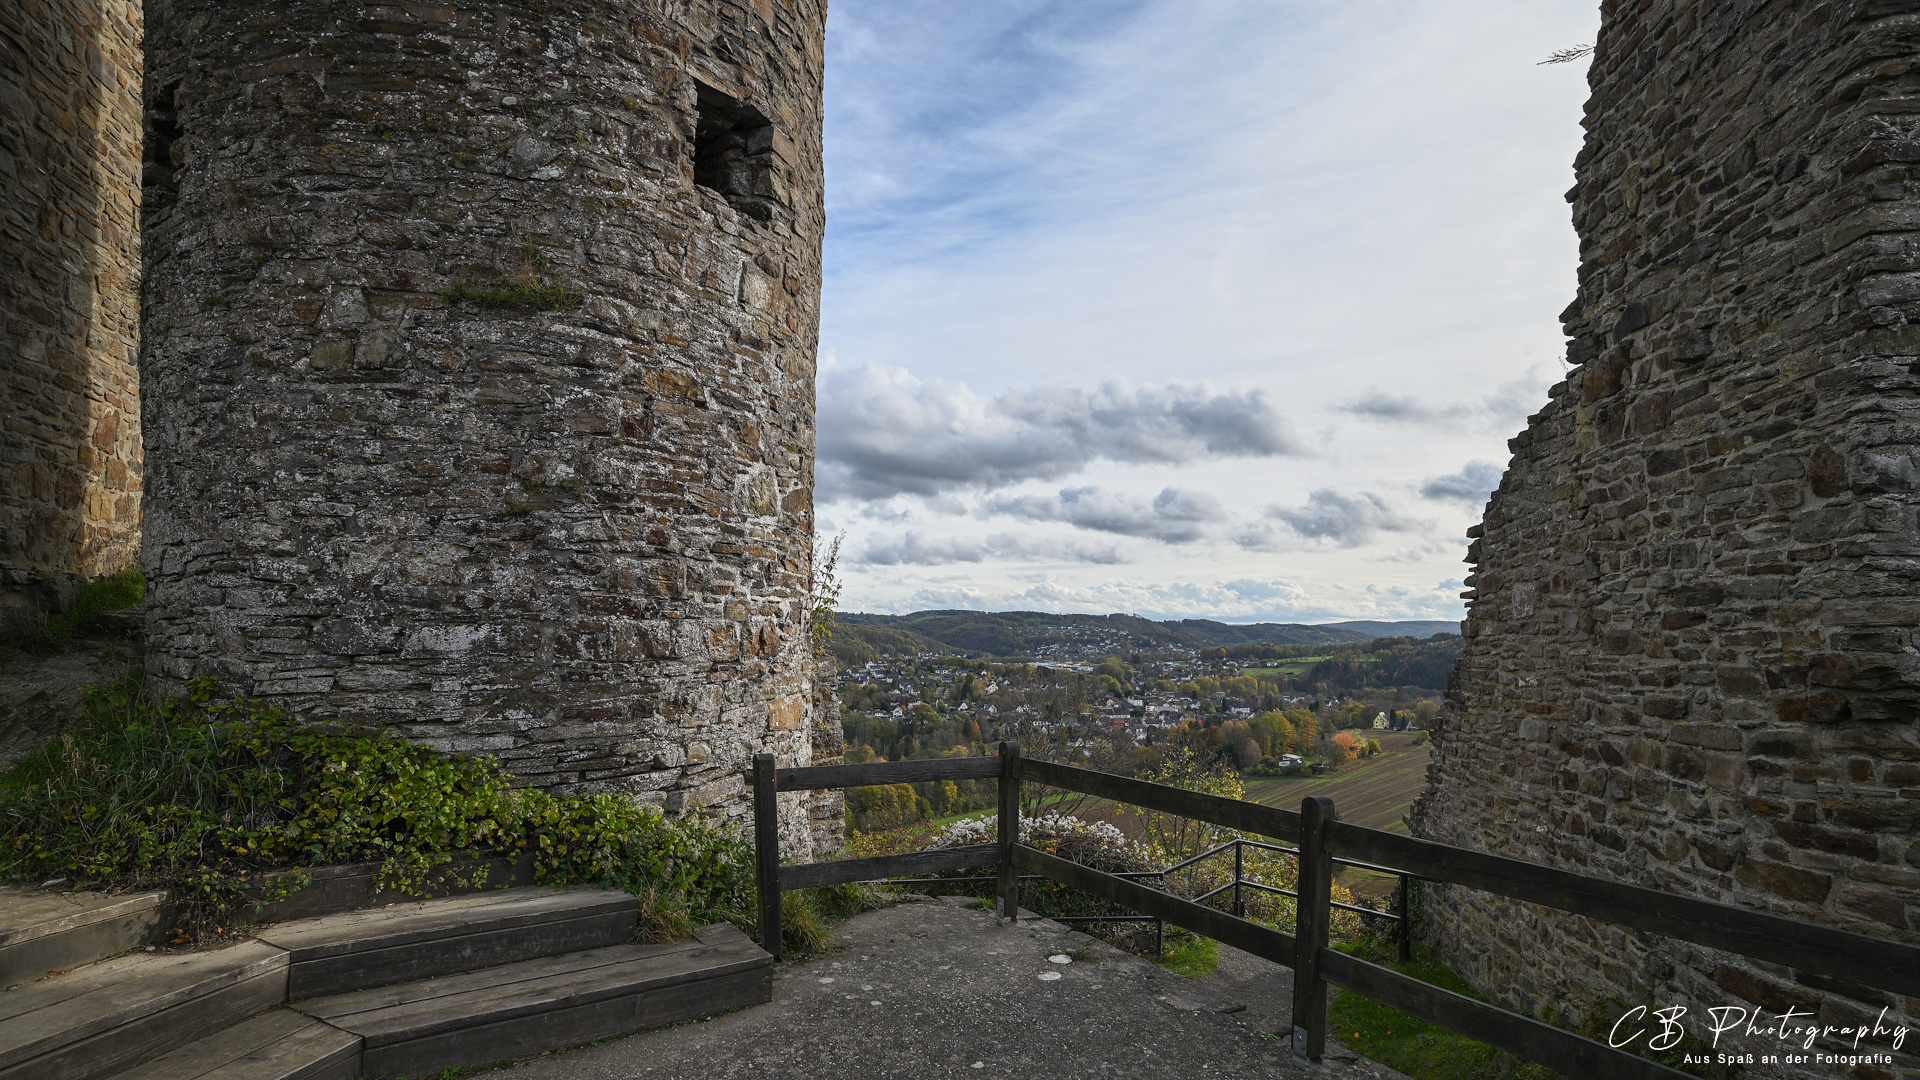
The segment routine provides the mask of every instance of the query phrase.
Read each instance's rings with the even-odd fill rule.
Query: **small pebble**
[[[984,1068],[984,1062],[980,1061],[977,1061],[971,1064],[970,1068],[979,1069]]]
[[[820,984],[830,984],[835,981],[833,977],[823,977],[818,980]]]
[[[1048,958],[1051,963],[1064,965],[1073,963],[1072,957],[1065,954],[1055,954]]]
[[[1040,981],[1053,981],[1061,979],[1063,977],[1061,973],[1056,971],[1049,971],[1040,974],[1038,977]]]

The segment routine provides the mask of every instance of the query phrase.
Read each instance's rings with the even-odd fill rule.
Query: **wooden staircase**
[[[663,945],[634,945],[635,899],[624,892],[525,887],[306,918],[263,927],[249,941],[223,949],[183,953],[132,951],[0,990],[0,1080],[323,1080],[421,1075],[584,1043],[771,999],[771,957],[726,923],[703,928],[689,941]],[[123,939],[97,930],[81,939],[127,948]],[[8,939],[0,930],[0,962]]]

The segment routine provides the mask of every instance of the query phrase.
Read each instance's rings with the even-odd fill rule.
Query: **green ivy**
[[[302,868],[352,862],[377,862],[379,887],[418,895],[437,885],[483,883],[460,875],[455,858],[480,851],[517,857],[531,849],[538,883],[623,888],[639,897],[644,933],[653,940],[676,938],[707,922],[731,921],[750,927],[754,910],[751,844],[732,826],[696,820],[673,821],[614,793],[561,796],[517,788],[492,758],[451,755],[385,734],[302,726],[275,707],[253,700],[222,699],[213,680],[196,680],[184,697],[156,704],[144,700],[135,682],[92,689],[86,719],[0,776],[0,880],[37,883],[59,878],[72,888],[165,887],[184,901],[183,928],[198,933],[254,904],[288,895],[311,880]]]

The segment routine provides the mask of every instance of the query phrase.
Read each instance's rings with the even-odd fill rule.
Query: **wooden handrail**
[[[1452,883],[1803,970],[1863,983],[1911,997],[1920,995],[1920,947],[1710,901],[1349,824],[1333,823],[1328,842],[1334,854],[1355,856],[1432,880]]]

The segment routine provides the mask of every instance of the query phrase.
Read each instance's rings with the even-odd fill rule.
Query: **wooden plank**
[[[117,1075],[111,1080],[317,1080],[338,1075],[358,1076],[361,1042],[360,1038],[302,1014],[284,1009],[273,1009],[182,1047],[152,1061]]]
[[[1329,838],[1336,854],[1377,863],[1433,880],[1450,882],[1799,969],[1860,983],[1907,996],[1920,996],[1920,946],[1895,942],[1649,888],[1565,871],[1519,860],[1341,823],[1333,827]]]
[[[1023,780],[1081,792],[1145,808],[1191,818],[1245,832],[1255,833],[1290,842],[1298,840],[1300,819],[1296,812],[1240,800],[1235,800],[1086,769],[1022,757],[1017,764],[1018,776]]]
[[[1019,839],[1020,819],[1019,809],[1020,783],[1017,767],[1022,752],[1019,744],[1002,740],[1000,751],[1003,767],[998,786],[997,846],[999,851],[996,893],[996,910],[999,918],[1018,923],[1018,880],[1014,862],[1014,848]]]
[[[1332,800],[1321,795],[1303,798],[1301,807],[1295,943],[1296,949],[1291,1040],[1293,1066],[1302,1070],[1323,1059],[1326,1033],[1327,985],[1318,959],[1327,951],[1331,920],[1332,857],[1326,841],[1328,829],[1337,820]]]
[[[891,877],[910,877],[997,865],[1001,859],[998,844],[981,844],[865,858],[782,866],[779,871],[779,889],[787,891],[860,881],[873,881]]]
[[[32,939],[136,915],[162,907],[168,896],[163,890],[112,896],[91,892],[59,892],[43,888],[0,887],[0,949]]]
[[[1015,847],[1015,863],[1023,872],[1040,874],[1089,894],[1158,918],[1291,968],[1295,957],[1294,937],[1231,915],[1046,853],[1023,844]]]
[[[742,1006],[765,1003],[771,999],[771,968],[735,972],[668,989],[645,991],[596,1001],[556,1003],[555,1007],[539,1013],[494,1020],[480,1018],[466,1027],[367,1049],[363,1060],[366,1076],[431,1076],[450,1066],[476,1065],[584,1044],[595,1039],[628,1034]]]
[[[77,1041],[62,1041],[43,1054],[0,1069],[0,1080],[101,1080],[227,1027],[284,1001],[286,968],[281,967],[238,981],[227,983],[161,1010],[147,1012]]]
[[[496,966],[549,955],[585,951],[631,940],[637,923],[631,895],[625,910],[595,913],[583,917],[501,927],[483,927],[480,932],[412,941],[390,948],[375,948],[303,961],[297,953],[289,972],[288,999],[293,1001],[383,984],[404,982]]]
[[[746,941],[715,946],[697,944],[669,953],[648,955],[643,947],[621,946],[515,964],[468,974],[294,1004],[296,1008],[365,1038],[370,1062],[376,1048],[488,1023],[551,1012],[565,1004],[581,1004],[694,983],[742,971],[771,967],[771,958],[762,950]]]
[[[563,890],[541,887],[432,900],[294,921],[261,928],[254,937],[292,952],[295,964],[323,958],[435,940],[442,937],[508,929],[593,916],[635,912],[635,896],[619,890]]]
[[[1545,1065],[1575,1080],[1681,1080],[1686,1074],[1534,1020],[1434,986],[1331,949],[1322,949],[1318,960],[1324,979],[1408,1014]]]
[[[805,767],[779,770],[777,784],[779,791],[796,791],[884,785],[902,783],[970,780],[998,777],[1003,766],[999,757],[985,756]]]
[[[756,885],[759,910],[760,944],[776,961],[780,958],[783,946],[778,828],[777,772],[775,758],[772,754],[759,754],[754,757],[753,781],[754,825],[756,863]]]
[[[55,1049],[215,993],[233,984],[271,976],[283,999],[288,954],[264,943],[248,942],[220,951],[172,956],[141,953],[104,962],[56,978],[19,987],[0,995],[0,1007],[8,1014],[0,1020],[0,1067],[8,1067]]]

